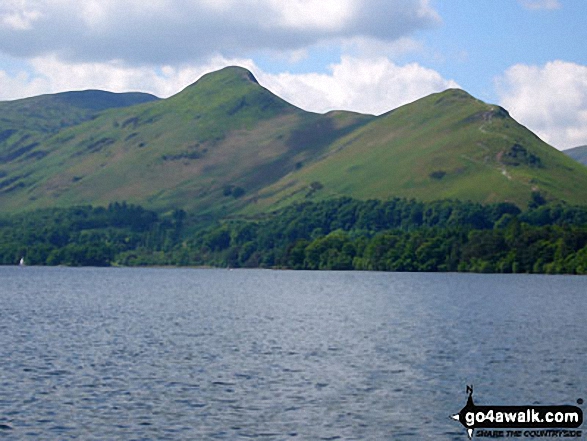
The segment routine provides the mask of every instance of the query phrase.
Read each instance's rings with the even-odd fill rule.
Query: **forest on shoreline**
[[[128,203],[113,203],[106,207],[81,206],[62,209],[47,209],[0,217],[0,264],[14,265],[23,257],[27,265],[106,266],[200,266],[320,270],[447,271],[499,273],[587,274],[587,208],[562,204],[548,204],[538,194],[528,209],[521,211],[517,206],[507,203],[484,205],[470,202],[452,201],[423,202],[398,198],[385,201],[344,198],[297,204],[262,218],[213,221],[179,209],[163,215]]]

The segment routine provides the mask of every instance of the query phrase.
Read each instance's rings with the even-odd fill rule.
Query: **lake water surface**
[[[463,427],[448,417],[465,406],[467,384],[474,384],[476,404],[576,404],[578,398],[587,399],[587,277],[555,276],[282,271],[259,270],[39,268],[0,267],[0,439],[12,440],[316,440],[467,439]]]

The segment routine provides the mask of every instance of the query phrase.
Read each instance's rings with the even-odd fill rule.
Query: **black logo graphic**
[[[473,401],[473,386],[467,386],[468,399],[466,404],[459,413],[451,416],[454,420],[459,421],[466,429],[470,440],[475,430],[488,428],[497,429],[554,429],[570,429],[580,427],[583,421],[583,412],[579,407],[570,405],[552,406],[476,406]]]

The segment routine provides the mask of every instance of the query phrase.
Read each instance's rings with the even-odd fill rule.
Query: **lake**
[[[464,428],[448,417],[466,405],[466,386],[473,384],[475,404],[528,405],[576,404],[578,399],[587,399],[587,276],[565,276],[283,271],[259,270],[0,267],[0,438],[10,440],[344,440],[432,439],[467,440]]]

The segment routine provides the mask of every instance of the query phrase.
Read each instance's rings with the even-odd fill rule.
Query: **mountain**
[[[0,168],[4,176],[0,184],[0,201],[7,210],[88,203],[105,204],[113,200],[133,202],[163,210],[178,207],[218,212],[228,212],[243,204],[242,193],[253,194],[320,154],[331,142],[372,119],[372,117],[348,112],[335,112],[325,115],[306,112],[286,102],[259,85],[251,73],[242,68],[230,67],[205,76],[176,95],[164,100],[102,112],[95,119],[63,129],[44,142],[34,146],[25,158],[20,157],[4,163]]]
[[[587,165],[587,146],[581,146],[569,149],[562,151],[566,154],[570,157],[583,164],[583,165]]]
[[[13,101],[0,102],[0,144],[5,147],[8,138],[19,138],[18,134],[31,135],[54,134],[65,127],[76,125],[93,118],[100,112],[112,108],[126,107],[158,100],[155,96],[144,93],[114,93],[96,90],[87,90],[45,95]]]
[[[365,199],[404,196],[426,200],[450,198],[487,202],[510,201],[525,207],[537,191],[545,199],[587,204],[587,170],[513,120],[505,109],[484,103],[459,90],[450,90],[427,97],[377,117],[342,111],[319,114],[308,112],[291,105],[261,86],[250,72],[240,67],[230,67],[208,74],[169,99],[158,100],[153,97],[138,103],[103,104],[98,95],[49,96],[49,104],[38,103],[19,122],[15,119],[18,112],[4,110],[24,103],[17,101],[0,104],[0,205],[5,213],[43,207],[88,204],[102,205],[114,201],[125,201],[164,211],[180,207],[203,215],[222,216],[266,212],[293,202],[344,195]]]
[[[158,100],[155,96],[143,93],[116,93],[94,90],[88,90],[45,95],[13,101],[0,102],[0,164],[10,163],[16,160],[37,159],[43,156],[45,152],[37,148],[49,138],[67,127],[74,126],[94,118],[102,111],[113,108],[125,107]]]
[[[320,161],[306,168],[290,174],[262,192],[257,200],[269,206],[285,204],[305,198],[311,193],[318,198],[327,198],[339,195],[349,195],[360,199],[373,198],[383,199],[396,196],[428,200],[452,198],[486,203],[508,201],[525,207],[535,191],[541,193],[546,199],[561,200],[576,204],[587,204],[587,174],[585,169],[557,150],[545,143],[529,130],[516,122],[505,109],[477,100],[464,91],[453,89],[429,96],[385,114],[349,135],[336,141]]]

